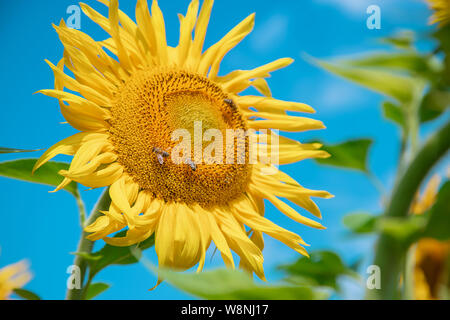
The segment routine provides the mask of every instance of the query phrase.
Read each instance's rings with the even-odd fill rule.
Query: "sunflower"
[[[430,7],[434,12],[433,16],[430,17],[430,24],[438,23],[442,26],[448,24],[450,21],[450,0],[427,0],[429,4]]]
[[[0,269],[0,300],[5,300],[9,298],[14,289],[23,287],[27,283],[31,280],[31,274],[26,270],[28,269],[27,264],[24,260],[19,262]]]
[[[302,215],[280,198],[287,199],[321,219],[320,211],[310,197],[330,198],[330,194],[325,191],[307,189],[278,169],[274,164],[260,159],[250,164],[250,151],[255,145],[254,135],[266,140],[269,148],[265,155],[276,152],[280,164],[292,163],[308,158],[324,158],[330,156],[316,143],[304,144],[276,134],[276,130],[293,132],[325,128],[321,121],[289,114],[285,111],[313,113],[313,109],[306,104],[272,99],[266,79],[271,73],[292,63],[293,59],[283,58],[251,70],[237,70],[223,76],[218,75],[221,61],[227,53],[252,31],[255,14],[250,15],[230,31],[218,42],[203,52],[203,46],[213,1],[205,0],[200,9],[198,0],[191,1],[185,16],[180,15],[180,37],[177,47],[167,46],[163,14],[154,0],[150,12],[146,0],[137,0],[136,23],[118,8],[118,1],[101,0],[108,8],[108,18],[84,4],[80,4],[84,13],[112,36],[104,41],[95,41],[83,32],[67,27],[62,20],[55,28],[64,46],[64,56],[56,66],[48,62],[55,75],[55,89],[39,91],[44,94],[58,99],[63,117],[79,132],[59,142],[47,150],[36,163],[34,170],[58,154],[74,155],[70,167],[59,172],[64,178],[57,191],[73,180],[91,188],[108,187],[112,205],[95,222],[85,228],[89,240],[103,240],[114,246],[127,246],[141,242],[153,234],[159,265],[185,271],[198,263],[198,271],[203,269],[206,251],[213,241],[227,266],[235,268],[232,251],[240,257],[240,267],[264,279],[263,262],[263,233],[281,241],[299,253],[307,256],[301,236],[280,227],[264,217],[264,198],[269,201],[284,214],[295,221],[314,228],[325,229],[320,223]],[[237,143],[224,153],[217,149],[209,155],[217,162],[193,161],[188,156],[181,164],[171,160],[179,147],[172,134],[181,128],[194,136],[197,123],[201,124],[200,133],[205,136],[213,130],[220,133],[243,131],[251,134],[232,138]],[[244,145],[243,161],[224,163],[227,156],[236,154],[240,142]],[[260,95],[244,95],[240,93],[250,87],[256,88]],[[127,230],[124,237],[109,237],[121,229]],[[200,149],[208,149],[204,141],[200,140]],[[73,74],[74,78],[63,72],[65,67]],[[187,148],[185,155],[194,155],[192,149]],[[194,138],[193,150],[199,146]]]
[[[417,244],[414,255],[415,266],[414,269],[414,294],[416,299],[425,300],[439,299],[441,289],[446,286],[448,279],[447,268],[450,256],[450,241],[440,241],[430,238],[422,238]],[[417,197],[413,205],[412,210],[413,214],[423,214],[434,204],[440,182],[440,177],[436,174],[429,181],[421,197]]]

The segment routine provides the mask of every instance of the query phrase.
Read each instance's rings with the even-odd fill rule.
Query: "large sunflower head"
[[[223,57],[253,29],[254,15],[250,15],[206,51],[203,47],[213,1],[205,0],[200,9],[198,0],[191,1],[185,16],[180,15],[180,36],[178,45],[174,47],[167,45],[163,14],[154,0],[150,12],[146,0],[137,0],[136,23],[118,8],[118,1],[101,0],[110,10],[107,18],[82,3],[83,12],[112,36],[104,41],[96,41],[80,31],[66,27],[63,21],[55,28],[64,46],[64,57],[56,66],[49,62],[55,76],[55,89],[39,91],[60,101],[60,109],[67,122],[80,132],[59,142],[45,152],[36,164],[35,169],[58,154],[74,155],[69,169],[59,172],[64,178],[57,191],[73,180],[92,188],[108,186],[112,202],[109,209],[91,225],[85,228],[91,240],[103,239],[111,245],[126,246],[140,242],[155,233],[155,247],[160,265],[184,270],[198,264],[198,271],[203,267],[206,251],[213,241],[227,266],[234,267],[232,251],[239,255],[241,267],[263,278],[263,232],[277,239],[302,254],[307,254],[301,237],[276,225],[264,217],[264,198],[269,201],[284,214],[297,222],[319,229],[325,228],[319,223],[302,215],[280,198],[288,200],[320,218],[320,212],[310,196],[329,198],[329,192],[306,189],[266,159],[276,157],[276,164],[292,163],[308,158],[328,157],[319,144],[305,144],[277,135],[277,130],[292,132],[325,128],[320,121],[289,114],[285,111],[313,113],[313,109],[305,104],[278,100],[271,97],[266,79],[273,71],[291,64],[292,59],[283,58],[251,70],[237,70],[221,77],[219,70]],[[255,159],[252,151],[262,140],[266,145]],[[243,91],[252,86],[262,95],[241,95]],[[107,237],[122,229],[127,229],[126,237]],[[66,67],[74,77],[63,72]]]
[[[449,23],[450,21],[450,0],[427,0],[430,7],[434,12],[433,16],[431,16],[430,20],[430,24],[438,23],[441,25],[445,25]]]
[[[31,275],[28,271],[28,264],[24,261],[20,261],[20,262],[13,264],[7,266],[0,269],[0,300],[7,300],[12,293],[14,289],[20,288],[30,281]]]

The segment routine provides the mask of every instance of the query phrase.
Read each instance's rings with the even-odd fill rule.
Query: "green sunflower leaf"
[[[360,281],[359,275],[349,267],[345,265],[341,258],[335,253],[331,251],[315,251],[310,253],[310,258],[304,257],[299,258],[296,262],[292,264],[279,266],[279,269],[284,271],[288,275],[286,279],[290,282],[300,284],[316,286],[325,286],[340,291],[340,288],[337,280],[342,276],[349,276]]]
[[[13,291],[15,294],[23,299],[28,300],[41,300],[41,298],[36,294],[28,290],[20,288],[15,288],[17,289],[13,289]]]
[[[377,225],[377,229],[382,233],[391,237],[397,243],[406,248],[411,244],[418,240],[422,236],[426,226],[426,217],[422,215],[413,215],[408,217],[384,217],[378,221]]]
[[[0,162],[0,176],[41,184],[53,186],[59,185],[63,178],[58,174],[59,170],[67,170],[69,166],[67,163],[50,161],[41,166],[33,175],[32,172],[33,167],[37,160],[38,159],[20,159],[10,161]],[[63,189],[78,197],[78,190],[76,182],[72,182]]]
[[[384,69],[387,71],[395,71],[411,73],[429,79],[433,79],[442,68],[441,64],[436,60],[427,56],[423,56],[416,52],[391,53],[377,53],[361,57],[357,57],[350,59],[342,60],[338,60],[337,63],[349,67],[355,67]]]
[[[16,149],[12,148],[0,147],[0,154],[5,153],[18,153],[29,152],[33,152],[43,150],[41,149],[30,150],[22,149]]]
[[[406,123],[404,115],[404,113],[400,107],[393,103],[388,101],[385,101],[382,105],[383,113],[384,117],[392,121],[397,124],[404,129],[406,128]]]
[[[361,234],[375,232],[376,230],[376,224],[379,218],[380,217],[369,213],[361,212],[356,213],[351,213],[344,216],[343,220],[343,224],[354,233]]]
[[[315,159],[315,161],[321,164],[329,165],[351,169],[359,170],[368,173],[367,162],[368,152],[371,145],[373,141],[370,139],[358,139],[352,140],[333,145],[325,145],[321,148],[331,154],[331,157],[324,159]]]
[[[312,59],[315,64],[330,72],[363,86],[369,89],[394,99],[403,104],[407,104],[411,102],[415,91],[422,88],[422,82],[409,77],[386,71],[370,68],[365,68],[349,66],[342,63],[330,63],[316,59]]]
[[[105,283],[97,282],[98,283],[93,283],[89,285],[89,286],[86,290],[85,296],[85,300],[91,300],[93,299],[105,291],[110,288],[110,285]]]
[[[391,36],[381,38],[378,40],[382,43],[389,44],[395,47],[395,48],[407,50],[413,49],[413,44],[415,40],[415,34],[413,31],[407,30],[403,30]]]
[[[328,296],[325,291],[315,290],[308,286],[301,286],[284,283],[269,285],[255,283],[248,275],[241,271],[224,268],[198,273],[186,272],[182,273],[160,268],[159,270],[148,262],[146,264],[151,271],[175,287],[185,292],[204,299],[217,300],[301,300],[324,299]],[[145,263],[145,259],[140,260]]]

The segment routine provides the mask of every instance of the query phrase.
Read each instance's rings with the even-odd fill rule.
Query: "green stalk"
[[[93,209],[89,217],[81,226],[82,228],[81,237],[78,244],[77,253],[91,253],[95,242],[85,239],[88,233],[84,231],[84,227],[91,224],[101,215],[100,211],[107,210],[111,202],[109,194],[109,188],[107,188],[102,194]],[[81,289],[68,289],[66,295],[66,300],[79,300],[83,299],[83,295],[85,286],[83,285],[87,267],[87,261],[81,255],[76,255],[73,265],[80,267],[80,277]]]
[[[413,98],[408,108],[407,107],[408,115],[408,134],[411,142],[410,145],[410,150],[409,150],[411,158],[415,157],[418,150],[419,144],[419,131],[420,123],[419,110],[422,99],[421,100],[423,88],[422,86],[421,90],[414,91]],[[402,298],[407,300],[413,299],[414,295],[413,291],[414,289],[414,279],[413,275],[414,261],[414,251],[411,247],[406,251],[406,255],[404,260],[403,275],[403,291]],[[401,174],[399,176],[401,177],[402,172],[398,172]]]
[[[406,218],[409,212],[410,207],[418,188],[431,169],[438,161],[450,149],[450,121],[436,132],[433,135],[425,144],[415,156],[409,166],[402,175],[394,189],[388,206],[384,214],[385,217],[390,217]],[[401,269],[403,263],[406,255],[406,248],[387,235],[381,234],[377,243],[374,264],[380,267],[381,271],[381,289],[368,289],[366,295],[368,299],[398,299],[398,288]]]
[[[76,200],[79,212],[80,221],[80,225],[83,226],[84,226],[86,218],[86,210],[85,205],[79,193],[78,189],[77,188],[75,195]]]

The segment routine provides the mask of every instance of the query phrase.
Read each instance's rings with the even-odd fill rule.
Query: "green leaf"
[[[411,244],[419,239],[422,235],[424,231],[426,224],[426,217],[419,215],[414,215],[400,218],[398,217],[384,217],[378,221],[377,226],[378,230],[382,233],[391,237],[399,244],[406,248]]]
[[[446,25],[441,27],[432,35],[439,41],[439,51],[443,52],[445,56],[444,57],[444,63],[445,69],[442,74],[442,83],[450,87],[450,24]]]
[[[385,101],[382,105],[384,117],[394,122],[400,126],[404,129],[406,128],[406,124],[405,120],[404,113],[400,107],[391,102],[387,101]]]
[[[28,290],[23,289],[19,288],[13,289],[13,291],[17,296],[18,296],[26,300],[41,300],[41,298],[36,294]]]
[[[439,41],[440,47],[440,48],[446,52],[450,52],[450,25],[446,25],[438,29],[433,35],[433,37]]]
[[[412,49],[413,44],[415,39],[415,33],[412,31],[408,30],[404,30],[397,33],[392,36],[381,38],[380,37],[380,42],[392,45],[397,48],[400,49],[404,49],[408,50]]]
[[[32,169],[37,160],[38,159],[20,159],[0,163],[0,176],[36,183],[54,186],[59,185],[63,178],[58,174],[59,170],[67,170],[69,166],[67,163],[51,161],[46,163],[33,174],[32,173]],[[76,196],[78,195],[77,184],[72,182],[64,188],[64,189]]]
[[[396,71],[405,72],[409,74],[418,75],[428,79],[432,79],[438,75],[442,68],[441,64],[436,60],[428,56],[423,56],[415,52],[394,53],[390,52],[388,53],[377,53],[366,56],[343,60],[338,60],[338,63],[350,67],[381,68],[391,72]]]
[[[201,298],[215,300],[303,300],[322,299],[326,297],[324,292],[314,290],[310,287],[304,286],[296,286],[289,284],[264,285],[255,283],[248,275],[241,271],[229,269],[217,269],[210,271],[204,271],[200,273],[182,273],[160,268],[157,272],[159,276],[177,288],[188,293]],[[151,269],[156,272],[155,266]]]
[[[12,148],[0,147],[0,154],[5,153],[17,153],[30,152],[39,151],[43,149],[28,150],[24,149],[16,149]]]
[[[89,286],[86,290],[85,296],[85,300],[91,300],[105,291],[109,288],[110,288],[110,285],[105,283],[97,282],[98,283],[93,283],[89,285]]]
[[[98,251],[94,253],[74,253],[78,255],[81,254],[87,261],[89,265],[90,269],[90,277],[92,277],[100,271],[110,265],[123,265],[137,263],[140,257],[136,257],[132,252],[131,249],[137,246],[120,247],[107,244],[102,248]],[[148,249],[154,245],[154,237],[153,235],[147,239],[139,244],[138,245],[139,249],[142,250]],[[114,236],[117,237],[121,237],[125,235],[126,231],[121,231]]]
[[[450,240],[450,181],[447,181],[440,189],[435,203],[426,215],[429,216],[428,221],[423,236],[426,237],[431,237],[436,239],[442,241]]]
[[[299,284],[306,284],[324,286],[330,287],[336,290],[340,289],[337,281],[339,277],[346,275],[359,280],[358,274],[345,265],[340,257],[335,253],[331,251],[315,251],[310,253],[310,258],[304,257],[299,258],[295,263],[288,265],[283,265],[278,268],[288,273],[288,276],[287,280]]]
[[[96,261],[100,260],[102,257],[99,255],[95,255],[95,257],[92,253],[82,252],[74,252],[70,254],[73,254],[79,256],[87,260]]]
[[[368,173],[367,165],[367,161],[368,153],[370,147],[372,143],[372,139],[358,139],[352,140],[333,145],[325,145],[321,148],[331,154],[331,157],[324,159],[315,159],[318,163],[340,167],[359,170]]]
[[[395,99],[399,102],[406,104],[412,101],[414,91],[421,87],[421,82],[410,77],[401,76],[394,73],[367,68],[359,68],[346,65],[341,62],[341,64],[336,63],[332,64],[324,61],[313,59],[313,62],[330,72],[354,82],[374,91]]]
[[[347,215],[343,219],[343,224],[354,233],[362,234],[367,233],[376,232],[376,225],[378,218],[380,217],[369,213],[352,213]]]
[[[430,210],[422,215],[411,215],[407,217],[398,218],[378,216],[365,213],[356,213],[345,216],[343,220],[344,225],[352,231],[356,233],[380,232],[390,236],[398,243],[404,247],[408,246],[419,239],[424,237],[436,239],[440,241],[445,241],[450,240],[450,202],[447,200],[450,199],[450,181],[447,181],[441,188],[438,194],[436,201]]]
[[[424,97],[420,106],[419,111],[420,122],[425,122],[433,120],[441,115],[450,105],[450,91],[445,91],[434,88],[432,88]]]

